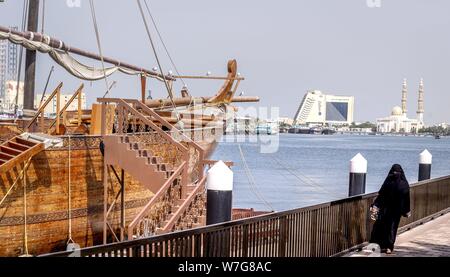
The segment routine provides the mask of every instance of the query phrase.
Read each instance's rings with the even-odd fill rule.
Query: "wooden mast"
[[[36,55],[36,51],[26,50],[25,69],[24,95],[23,108],[31,110],[34,109],[35,77]],[[29,1],[27,30],[31,32],[36,32],[38,27],[39,7],[39,0],[32,0],[34,1]]]

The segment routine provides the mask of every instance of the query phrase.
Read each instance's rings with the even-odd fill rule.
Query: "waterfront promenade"
[[[403,233],[398,236],[396,241],[394,255],[384,255],[391,257],[450,257],[450,212],[444,215],[417,227]]]

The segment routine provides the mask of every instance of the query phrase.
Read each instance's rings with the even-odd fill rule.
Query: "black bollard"
[[[419,156],[419,166],[418,181],[429,180],[431,177],[432,154],[429,151],[425,149]]]
[[[230,168],[221,161],[217,161],[207,172],[207,182],[206,186],[207,190],[207,210],[206,223],[207,225],[229,221],[231,220],[232,212],[232,200],[233,178],[233,173]]]
[[[350,164],[349,187],[349,197],[365,193],[366,182],[367,168],[367,160],[359,153],[350,160]]]

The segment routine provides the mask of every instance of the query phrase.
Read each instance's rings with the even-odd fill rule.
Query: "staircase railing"
[[[159,202],[169,193],[170,195],[170,190],[173,186],[176,179],[180,177],[180,176],[187,166],[187,162],[183,162],[164,184],[151,199],[136,216],[128,226],[128,238],[129,240],[141,237],[145,237],[151,235],[151,233],[155,233],[153,229],[150,234],[148,230],[143,230],[147,227],[141,224],[145,224],[145,218],[149,216],[152,209]],[[176,199],[168,199],[172,202]],[[147,228],[153,227],[148,225]],[[181,200],[181,192],[179,196]]]
[[[204,187],[205,180],[203,171],[204,165],[204,151],[202,147],[188,137],[153,110],[148,107],[137,100],[122,99],[116,98],[99,98],[98,102],[102,103],[102,133],[104,136],[107,124],[106,119],[106,105],[109,103],[116,103],[116,120],[112,123],[115,134],[132,136],[134,140],[145,145],[149,143],[157,144],[168,143],[175,148],[175,152],[170,154],[176,156],[172,164],[174,164],[175,171],[165,182],[162,186],[128,226],[128,238],[129,240],[139,237],[148,236],[155,233],[155,223],[152,218],[156,217],[160,223],[166,219],[159,218],[158,211],[161,210],[167,214],[167,210],[172,209],[176,200],[183,200],[181,206],[170,219],[169,224],[172,227],[186,212],[191,206],[191,201],[196,200],[198,194]],[[195,149],[197,158],[194,165],[198,171],[198,180],[189,180],[188,171],[191,166],[190,161],[190,146]],[[197,184],[197,186],[189,197],[186,191],[188,184]],[[181,183],[180,194],[172,200],[174,192],[178,190],[175,187],[179,184],[177,180]],[[170,133],[176,133],[179,141]],[[162,129],[164,127],[169,131],[167,132]],[[166,201],[173,204],[167,205]],[[154,136],[160,139],[155,140]],[[157,147],[161,149],[165,147]]]
[[[148,125],[160,136],[178,148],[183,154],[183,160],[185,161],[189,160],[189,146],[192,146],[198,153],[198,158],[195,165],[199,174],[197,182],[203,178],[203,161],[205,157],[205,151],[200,145],[184,134],[152,109],[142,103],[138,100],[132,99],[108,98],[98,98],[97,101],[104,104],[105,107],[107,103],[115,103],[117,106],[116,110],[118,123],[116,127],[116,131],[118,134],[133,133],[137,133],[136,131],[143,133],[147,130],[141,128],[143,124]],[[155,124],[154,121],[155,121],[177,135],[188,147],[187,147],[183,145],[172,136]],[[131,117],[127,117],[127,113],[132,113]],[[139,119],[140,123],[135,119]],[[106,125],[103,122],[102,126]]]
[[[42,133],[44,130],[44,111],[46,107],[52,100],[56,95],[57,99],[57,108],[59,112],[60,94],[60,92],[63,85],[63,83],[61,82],[44,103],[38,110],[32,119],[30,120],[25,128],[25,130],[29,131],[30,127],[36,122],[40,115],[41,116],[41,120],[40,125]],[[59,125],[58,123],[57,126],[57,132],[59,132]],[[58,122],[59,123],[59,119]]]
[[[155,119],[167,128],[182,138],[188,145],[193,147],[198,153],[197,167],[199,172],[198,181],[200,181],[203,177],[203,168],[204,152],[205,152],[203,148],[193,140],[187,136],[182,132],[171,124],[157,113],[146,105],[141,102],[137,100],[130,100],[131,102],[144,112]]]
[[[51,129],[55,124],[56,122],[57,126],[57,134],[59,130],[58,124],[61,116],[61,115],[65,114],[66,111],[75,99],[77,98],[77,122],[78,126],[80,126],[82,121],[82,91],[84,87],[84,84],[81,84],[80,86],[75,92],[63,108],[58,111],[57,112],[56,119],[50,124],[49,129]]]
[[[206,176],[204,176],[198,183],[195,189],[191,193],[186,200],[182,205],[177,211],[171,219],[164,227],[164,232],[168,232],[171,231],[179,225],[180,220],[185,217],[197,203],[197,201],[204,203],[205,201],[205,196],[204,192],[205,190]],[[191,223],[194,221],[190,220],[188,221]],[[198,214],[196,218],[200,218]],[[192,226],[188,226],[189,229]]]

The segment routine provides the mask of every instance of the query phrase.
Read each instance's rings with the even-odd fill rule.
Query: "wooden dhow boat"
[[[224,80],[224,84],[214,96],[193,98],[185,88],[181,92],[181,97],[175,97],[171,85],[179,76],[167,76],[106,57],[102,57],[68,46],[61,41],[36,32],[21,32],[0,26],[0,39],[6,39],[33,50],[48,53],[70,72],[70,66],[64,63],[69,52],[99,60],[100,58],[121,70],[138,72],[141,76],[142,91],[139,99],[100,98],[87,110],[81,110],[80,97],[84,87],[80,86],[64,108],[58,105],[55,118],[46,118],[43,111],[54,97],[58,102],[63,84],[58,85],[47,99],[31,117],[0,121],[0,256],[36,255],[73,248],[89,246],[139,238],[199,226],[205,223],[205,168],[213,163],[209,158],[223,132],[227,112],[233,102],[258,102],[258,97],[234,97],[239,81],[244,79],[237,74],[237,64],[235,60],[228,61],[228,75],[224,77],[197,77]],[[149,77],[168,83],[170,99],[145,99],[146,81]],[[78,101],[78,110],[68,112],[67,107],[74,101]]]

